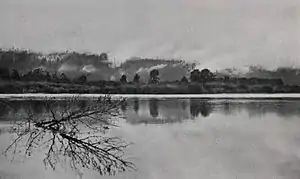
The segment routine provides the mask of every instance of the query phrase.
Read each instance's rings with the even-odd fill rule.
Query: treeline
[[[300,86],[294,86],[284,85],[281,79],[240,78],[232,78],[228,76],[218,77],[208,69],[195,69],[191,71],[188,77],[184,76],[180,80],[172,81],[160,81],[160,73],[158,69],[154,69],[149,72],[149,79],[147,83],[141,82],[139,74],[135,74],[134,79],[128,80],[126,74],[122,75],[119,81],[107,81],[103,80],[97,81],[87,81],[87,75],[83,75],[72,80],[68,79],[63,73],[58,74],[48,72],[42,69],[35,69],[25,74],[19,74],[16,69],[11,72],[7,69],[0,69],[0,78],[4,81],[9,82],[1,85],[0,93],[98,93],[121,94],[197,94],[232,93],[300,93]]]
[[[31,71],[36,68],[42,67],[46,67],[48,71],[56,71],[60,68],[62,64],[71,64],[75,65],[80,66],[87,64],[91,64],[96,67],[101,66],[110,66],[111,64],[108,59],[108,55],[105,53],[98,54],[86,53],[69,52],[69,51],[57,53],[44,54],[36,52],[33,52],[29,50],[15,49],[0,49],[0,67],[4,68],[8,68],[10,70],[14,69],[24,73],[25,72]]]
[[[11,71],[7,68],[0,67],[0,79],[8,81],[12,80],[15,81],[33,81],[37,82],[38,81],[42,82],[44,81],[48,82],[65,83],[76,83],[83,84],[87,82],[88,74],[84,74],[72,80],[67,77],[63,72],[59,73],[55,72],[49,72],[42,68],[37,68],[27,73],[19,73],[15,68]],[[234,78],[227,76],[222,77],[218,77],[208,69],[203,69],[200,71],[199,69],[195,69],[190,72],[189,77],[184,76],[179,80],[173,82],[179,82],[185,84],[190,82],[195,83],[200,83],[205,84],[213,82],[222,83],[234,83],[247,85],[262,84],[279,85],[283,85],[283,81],[280,79],[272,79],[250,78]],[[154,69],[149,72],[149,77],[148,84],[160,84],[160,73],[158,69]],[[122,84],[140,84],[140,76],[137,72],[131,81],[128,80],[126,75],[124,73],[118,81]],[[102,79],[98,81],[103,81]]]
[[[87,82],[88,74],[84,74],[78,77],[71,80],[62,72],[61,73],[53,72],[49,72],[41,68],[37,68],[27,73],[19,73],[15,68],[11,71],[7,68],[0,67],[0,80],[3,81],[12,81],[33,82],[44,82],[65,83],[72,83],[83,84],[87,84]],[[159,72],[156,68],[150,72],[149,84],[158,84],[159,82]],[[119,81],[122,84],[128,84],[127,77],[126,75],[122,75]],[[136,73],[132,82],[132,83],[139,84],[140,82],[140,76]],[[101,84],[102,80],[100,80]]]
[[[70,83],[71,81],[64,73],[50,72],[46,71],[41,68],[37,68],[27,73],[20,73],[15,69],[14,69],[11,71],[7,70],[9,69],[7,68],[0,67],[0,80],[5,81],[16,81],[31,82],[29,81],[38,82],[45,82],[64,83]],[[85,82],[86,81],[86,77],[78,77],[80,78],[74,80],[75,82],[80,80]]]
[[[136,94],[191,94],[214,93],[296,93],[300,92],[299,86],[293,85],[286,85],[280,77],[276,78],[259,78],[251,76],[247,78],[234,77],[225,75],[221,76],[212,72],[208,69],[195,69],[195,65],[190,66],[186,66],[188,72],[184,73],[176,74],[176,80],[167,81],[162,78],[164,72],[163,69],[155,69],[151,67],[153,61],[149,59],[141,60],[135,60],[131,63],[125,63],[121,65],[125,69],[124,74],[119,76],[114,81],[106,80],[91,80],[91,75],[99,75],[96,74],[81,72],[73,78],[68,77],[65,73],[57,70],[62,64],[66,64],[67,62],[74,63],[80,66],[88,64],[92,64],[95,66],[104,64],[109,66],[108,58],[107,54],[103,53],[99,55],[95,54],[81,54],[74,52],[58,53],[48,54],[47,59],[42,54],[30,52],[31,51],[10,50],[6,51],[0,50],[0,93],[93,93],[113,93]],[[138,72],[138,66],[131,65],[143,61],[146,63],[144,71],[148,75],[141,80],[142,74]],[[2,65],[7,62],[19,64],[24,64],[23,69],[32,64],[37,67],[30,70],[23,70],[21,65],[16,68],[11,68],[15,65]],[[132,68],[135,73],[133,76],[128,74],[126,70]],[[41,64],[47,64],[45,67]],[[101,71],[102,74],[107,71]],[[177,73],[175,70],[172,74]]]

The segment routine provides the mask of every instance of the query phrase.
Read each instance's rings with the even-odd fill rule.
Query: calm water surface
[[[300,100],[236,100],[166,99],[144,99],[134,98],[129,100],[120,108],[127,118],[119,121],[119,127],[109,130],[110,135],[118,136],[129,142],[135,143],[125,151],[128,158],[136,164],[138,170],[120,174],[116,176],[104,177],[100,178],[140,179],[185,179],[214,178],[269,179],[281,178],[292,179],[300,179]],[[0,157],[0,178],[24,178],[28,179],[55,178],[76,178],[75,174],[69,170],[57,169],[57,171],[46,170],[42,162],[42,154],[21,162],[8,162],[4,157]],[[43,108],[40,101],[33,101],[19,100],[10,102],[17,110],[17,112],[3,106],[0,111],[0,150],[4,150],[10,142],[9,126],[17,120],[23,120],[19,117],[27,109],[31,109],[36,113],[43,113]],[[97,174],[86,170],[82,178],[99,178]],[[84,101],[78,105],[86,105]]]

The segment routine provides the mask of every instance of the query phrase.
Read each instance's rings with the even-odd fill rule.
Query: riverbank
[[[237,84],[217,83],[208,83],[204,84],[200,83],[195,83],[165,82],[158,84],[123,84],[116,82],[106,82],[105,84],[97,82],[89,82],[84,84],[68,83],[37,82],[14,82],[4,82],[0,83],[0,94],[17,94],[32,93],[55,94],[125,94],[220,94],[224,93],[228,94],[237,93],[245,94],[250,93],[258,94],[265,93],[263,94],[292,93],[300,93],[300,86],[277,85],[273,86],[269,85],[241,85]]]
[[[113,98],[130,98],[149,99],[153,98],[164,99],[176,98],[177,99],[189,98],[202,99],[275,99],[273,100],[280,99],[300,99],[300,93],[296,94],[287,94],[279,93],[277,94],[193,94],[195,95],[187,94],[182,94],[164,95],[160,94],[156,95],[150,94],[146,95],[140,94],[115,94],[109,95]],[[50,99],[54,99],[56,100],[74,97],[78,97],[82,99],[89,99],[107,96],[107,94],[53,94],[33,93],[30,93],[26,94],[0,94],[0,99],[15,100],[22,100],[26,99],[35,100],[42,100],[46,98]]]

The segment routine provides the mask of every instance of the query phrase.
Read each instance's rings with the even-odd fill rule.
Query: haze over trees
[[[154,69],[158,69],[160,74],[159,76],[160,82],[167,81],[174,81],[179,80],[184,76],[189,76],[191,71],[196,70],[196,63],[188,63],[182,60],[166,59],[137,58],[132,58],[127,60],[120,65],[113,64],[112,60],[107,53],[98,54],[70,52],[70,51],[46,54],[20,49],[0,49],[0,67],[8,69],[11,74],[15,69],[19,74],[21,76],[30,72],[37,68],[41,68],[51,74],[56,72],[58,76],[62,73],[64,73],[68,79],[72,80],[88,73],[87,81],[97,81],[102,80],[109,81],[113,79],[117,81],[121,78],[122,74],[118,71],[124,71],[128,79],[134,79],[135,74],[139,73],[141,83],[148,83],[150,75],[149,72]],[[248,72],[238,72],[238,69],[226,69],[215,72],[213,72],[216,77],[228,76],[232,78],[242,77],[251,78],[264,78],[268,79],[281,78],[285,84],[294,85],[300,84],[300,69],[283,67],[273,70],[268,70],[261,67],[254,66],[250,66]],[[204,69],[199,69],[199,73]],[[190,81],[199,81],[194,79]]]
[[[136,58],[126,61],[118,66],[110,61],[109,56],[105,53],[99,54],[69,52],[44,54],[23,50],[0,50],[0,79],[2,86],[0,89],[0,93],[6,93],[10,92],[19,93],[33,92],[56,93],[126,93],[135,94],[139,93],[146,94],[150,93],[161,94],[189,94],[194,93],[198,94],[205,93],[263,93],[300,92],[300,87],[296,85],[300,78],[300,70],[285,68],[279,68],[275,71],[269,71],[259,67],[250,67],[248,72],[243,74],[235,69],[227,69],[220,71],[212,72],[209,68],[200,69],[196,68],[196,64],[190,64],[184,61],[156,59],[146,59]],[[266,78],[260,78],[261,75]],[[285,82],[293,82],[290,84]],[[59,85],[54,84],[59,83]]]
[[[112,79],[120,79],[122,74],[118,71],[125,71],[128,79],[133,79],[135,74],[139,72],[140,82],[148,82],[149,74],[148,69],[156,66],[165,65],[164,69],[161,69],[161,80],[173,81],[180,78],[187,73],[188,69],[186,67],[188,64],[182,61],[175,60],[155,59],[145,59],[139,58],[127,60],[119,66],[113,63],[112,59],[109,58],[108,54],[104,53],[98,54],[70,52],[70,51],[46,54],[39,53],[28,50],[16,49],[0,49],[0,67],[4,67],[11,71],[14,69],[18,71],[20,75],[25,74],[37,68],[42,68],[50,73],[56,72],[58,74],[63,73],[71,80],[72,80],[86,73],[90,73],[86,81],[95,81],[104,80],[108,81]],[[170,74],[170,69],[176,69],[177,73],[175,74]]]

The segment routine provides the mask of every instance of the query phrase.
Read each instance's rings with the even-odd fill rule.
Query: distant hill
[[[98,54],[70,52],[64,52],[44,54],[28,50],[12,49],[0,49],[0,68],[6,68],[11,71],[15,69],[22,74],[27,73],[37,68],[41,68],[47,71],[52,72],[64,73],[68,78],[73,79],[84,74],[88,76],[87,81],[114,80],[118,81],[123,74],[127,75],[127,80],[131,81],[136,73],[140,75],[140,81],[147,82],[149,78],[150,71],[154,69],[159,69],[160,77],[160,81],[174,81],[179,80],[184,76],[189,77],[189,73],[194,66],[184,61],[159,59],[141,58],[136,57],[127,60],[118,66],[113,66],[112,62],[105,53]],[[230,69],[225,69],[215,72],[216,76],[246,77],[267,78],[281,78],[285,84],[294,85],[300,85],[300,69],[284,67],[274,70],[270,70],[256,66],[250,66],[249,68],[239,69],[232,68]]]
[[[1,49],[0,52],[0,67],[4,67],[9,69],[10,71],[15,69],[21,73],[26,73],[36,68],[42,68],[50,72],[63,72],[71,79],[79,76],[83,74],[86,74],[91,77],[89,78],[94,80],[109,79],[113,72],[113,68],[111,66],[111,62],[109,62],[106,54],[91,54],[87,53],[67,52],[58,53],[44,54],[33,52],[26,50],[5,50]]]
[[[82,53],[72,52],[67,52],[44,54],[34,52],[27,50],[6,50],[0,49],[0,67],[8,68],[11,72],[14,68],[21,74],[27,73],[38,67],[50,72],[63,72],[68,78],[73,79],[83,74],[87,75],[89,81],[110,80],[119,80],[122,74],[126,74],[129,81],[133,80],[133,76],[137,73],[141,76],[141,81],[148,81],[149,77],[149,72],[153,69],[160,69],[160,78],[164,81],[173,81],[181,79],[184,76],[188,74],[189,68],[189,64],[185,63],[182,61],[158,59],[148,59],[134,58],[126,61],[117,67],[113,67],[111,60],[110,62],[106,53],[98,54]]]
[[[223,76],[240,77],[252,78],[253,77],[257,78],[276,79],[281,78],[285,84],[292,85],[300,85],[300,69],[297,68],[281,67],[274,70],[269,70],[259,66],[250,66],[247,71],[233,68],[231,69],[225,69],[216,73],[218,77],[219,76]]]

